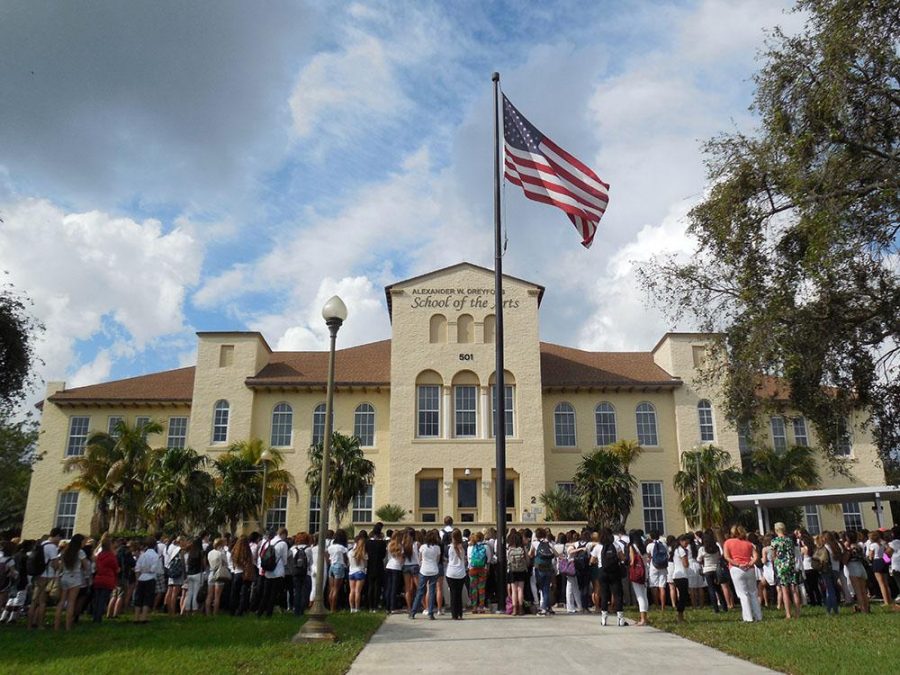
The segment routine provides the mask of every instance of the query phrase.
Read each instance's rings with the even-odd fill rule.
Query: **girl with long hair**
[[[403,554],[403,564],[404,590],[407,612],[412,611],[412,601],[418,586],[419,567],[418,558],[418,552],[419,544],[416,531],[412,528],[408,528],[404,533],[402,542]]]
[[[649,561],[646,554],[642,530],[630,530],[629,535],[629,554],[627,558],[629,562],[629,577],[632,589],[636,598],[639,612],[639,622],[635,625],[642,626],[647,625],[647,621],[649,606],[647,588],[648,577],[647,572]]]
[[[721,550],[712,530],[708,529],[703,533],[702,546],[698,549],[697,559],[701,566],[701,571],[707,587],[709,602],[715,613],[722,611],[727,611],[727,605],[723,589],[723,585],[719,579],[718,574],[719,563],[721,559]]]
[[[463,605],[462,594],[467,574],[467,565],[466,552],[462,542],[462,534],[458,528],[454,528],[450,535],[450,543],[447,550],[447,562],[445,574],[450,590],[451,617],[455,620],[461,620],[463,615]]]
[[[197,537],[192,541],[187,553],[186,560],[186,592],[184,593],[181,611],[181,615],[190,615],[196,613],[200,608],[198,601],[198,595],[203,583],[203,573],[207,564],[207,559],[203,552],[203,538]]]
[[[439,567],[442,554],[442,549],[440,543],[440,535],[436,529],[432,529],[426,535],[423,545],[419,547],[419,562],[420,566],[419,585],[409,613],[409,618],[414,619],[417,612],[421,607],[427,589],[428,593],[427,610],[429,619],[435,620],[436,590],[436,584],[439,577]]]
[[[335,532],[331,545],[327,549],[328,560],[329,604],[332,612],[337,611],[337,606],[347,573],[348,563],[347,557],[348,553],[348,543],[347,534],[342,528]]]
[[[355,543],[348,556],[349,560],[349,584],[350,588],[349,595],[350,613],[356,613],[359,611],[362,589],[366,582],[367,571],[367,557],[366,546],[368,537],[365,531],[361,531],[355,538]]]
[[[59,630],[61,623],[63,606],[66,608],[66,618],[65,627],[67,631],[71,629],[75,618],[77,599],[82,586],[86,584],[91,572],[87,556],[83,549],[84,536],[76,533],[69,542],[58,560],[57,570],[60,574],[60,581],[61,595],[55,611],[54,629]]]
[[[386,565],[385,604],[386,611],[389,615],[394,612],[397,606],[397,600],[403,575],[403,564],[404,558],[403,539],[403,535],[399,530],[392,533],[387,549],[388,553],[388,557]]]
[[[111,594],[117,583],[119,572],[119,566],[116,555],[112,548],[112,543],[108,532],[101,536],[97,552],[94,558],[95,564],[95,571],[93,585],[92,608],[92,618],[95,623],[100,623],[110,603]]]
[[[857,603],[856,610],[865,613],[870,613],[867,584],[867,574],[863,561],[863,552],[859,545],[856,532],[848,531],[845,535],[845,549],[842,560],[844,564],[855,594]]]
[[[242,616],[246,611],[248,607],[250,587],[254,577],[254,565],[248,537],[242,534],[237,540],[231,550],[232,574],[229,603],[230,612],[235,616]]]
[[[825,599],[826,613],[836,615],[839,610],[837,587],[840,574],[840,563],[843,553],[841,546],[832,532],[826,531],[817,538],[818,547],[815,555],[819,558],[822,563],[820,574],[823,580],[825,588]]]

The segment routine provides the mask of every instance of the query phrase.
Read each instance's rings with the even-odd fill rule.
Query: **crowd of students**
[[[96,542],[77,533],[65,542],[56,528],[40,541],[0,541],[0,624],[25,619],[30,627],[44,626],[48,605],[55,605],[53,627],[70,629],[86,611],[95,622],[129,613],[137,623],[146,622],[152,610],[182,616],[196,613],[271,616],[276,606],[301,616],[321,592],[329,610],[405,612],[411,620],[423,610],[431,620],[448,609],[453,620],[489,611],[550,616],[563,606],[567,613],[597,612],[604,627],[614,612],[616,625],[625,626],[624,606],[636,603],[641,626],[647,623],[651,603],[663,611],[670,605],[683,622],[687,606],[725,613],[740,605],[743,621],[762,621],[762,606],[776,605],[788,619],[798,618],[802,605],[824,605],[829,614],[837,614],[842,604],[870,613],[872,598],[900,610],[900,530],[823,533],[812,538],[803,528],[790,533],[780,522],[764,537],[735,525],[727,535],[718,528],[666,537],[636,530],[614,533],[607,528],[553,533],[550,528],[508,530],[506,545],[506,606],[497,608],[499,577],[496,530],[474,531],[456,528],[448,516],[441,530],[387,529],[377,522],[370,533],[360,530],[351,541],[344,530],[327,533],[326,579],[320,584],[316,576],[317,548],[309,532],[290,536],[285,528],[262,535],[175,537],[159,536],[113,541],[107,533]]]

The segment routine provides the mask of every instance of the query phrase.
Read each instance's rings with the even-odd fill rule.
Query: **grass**
[[[674,611],[659,612],[652,609],[649,622],[655,627],[710,646],[743,659],[783,672],[806,675],[850,672],[877,673],[894,670],[900,659],[900,612],[893,612],[879,604],[873,604],[872,615],[854,614],[852,608],[842,607],[838,616],[827,616],[823,608],[804,608],[800,620],[785,621],[783,612],[776,610],[764,610],[764,622],[742,623],[739,605],[732,611],[717,615],[707,608],[686,611],[686,623],[677,623]]]
[[[99,627],[83,621],[68,633],[49,630],[29,631],[23,623],[0,627],[0,672],[62,674],[88,672],[92,674],[147,673],[175,675],[197,672],[209,672],[217,675],[261,673],[314,673],[321,675],[345,673],[359,652],[384,619],[383,613],[339,613],[328,617],[329,623],[335,628],[339,641],[334,645],[320,644],[295,645],[290,642],[303,620],[288,614],[268,618],[219,616],[172,619],[156,615],[144,626],[132,625],[126,620],[105,621]]]

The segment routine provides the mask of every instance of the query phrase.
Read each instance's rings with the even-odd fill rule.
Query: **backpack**
[[[487,562],[486,549],[483,543],[479,542],[472,546],[469,555],[469,566],[472,568],[481,568],[485,567]]]
[[[642,584],[646,583],[646,567],[642,556],[638,555],[631,555],[628,567],[628,580],[637,584]]]
[[[654,568],[659,569],[668,569],[669,557],[666,545],[657,539],[653,545],[653,549],[651,555],[651,562]]]
[[[14,560],[11,558],[5,558],[0,561],[0,592],[6,590],[16,579],[16,570],[14,564]]]
[[[260,566],[263,571],[268,572],[274,571],[277,566],[278,558],[276,551],[276,546],[269,542],[266,546],[260,558]]]
[[[293,561],[293,576],[306,576],[308,572],[308,559],[306,554],[307,546],[303,546],[297,548],[292,559]]]
[[[546,540],[542,540],[538,544],[535,555],[535,567],[543,572],[552,571],[552,563],[555,556],[554,551],[550,543]]]
[[[42,542],[31,550],[27,555],[26,569],[29,576],[38,576],[44,573],[47,566],[47,562],[45,558],[45,547],[48,542]]]
[[[614,544],[604,545],[601,556],[601,567],[607,574],[614,575],[618,575],[620,571],[619,560],[617,550]]]
[[[561,557],[558,561],[558,569],[560,574],[567,576],[572,577],[576,576],[576,572],[574,564],[574,560],[566,557]]]
[[[520,547],[512,547],[507,552],[507,561],[509,572],[525,572],[527,569],[527,562],[524,550]]]
[[[729,583],[730,577],[730,573],[727,561],[726,562],[725,558],[721,553],[717,564],[716,577],[719,584],[725,584]]]
[[[170,561],[167,570],[168,575],[170,578],[177,579],[184,576],[185,569],[183,555],[180,549]]]
[[[587,552],[583,547],[580,550],[576,551],[573,557],[574,566],[576,574],[581,574],[587,571],[590,565],[590,558]]]
[[[811,566],[813,570],[821,573],[831,571],[830,556],[827,549],[825,547],[821,547],[815,552],[811,558]]]

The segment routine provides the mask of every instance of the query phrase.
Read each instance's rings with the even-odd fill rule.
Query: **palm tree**
[[[96,433],[87,438],[84,454],[69,458],[64,465],[65,472],[78,471],[78,476],[66,486],[65,490],[77,490],[85,492],[95,499],[95,512],[91,521],[91,531],[94,536],[108,530],[110,525],[110,515],[113,487],[108,478],[110,468],[117,458],[115,450],[115,439],[107,434]]]
[[[547,519],[551,521],[577,521],[584,520],[584,511],[580,500],[577,495],[570,491],[557,487],[555,490],[542,492],[539,497],[539,501],[545,510]]]
[[[616,456],[622,464],[625,474],[630,475],[630,466],[643,452],[642,446],[635,440],[628,440],[622,439],[608,446],[607,450]],[[632,505],[630,504],[623,514],[623,522],[627,521]]]
[[[280,468],[284,461],[284,455],[277,450],[269,448],[259,439],[232,443],[224,454],[213,461],[215,491],[212,510],[214,520],[220,523],[228,523],[231,532],[237,532],[238,523],[253,518],[262,523],[265,513],[278,496],[286,492],[296,499],[298,495],[293,476],[289,471]],[[265,502],[261,512],[260,503],[263,492],[263,478],[265,474]],[[268,452],[268,460],[262,460],[264,452]],[[263,461],[268,464],[263,472]]]
[[[727,451],[710,444],[683,453],[681,459],[681,470],[674,476],[674,484],[681,497],[681,510],[691,527],[723,526],[732,515],[733,510],[726,497],[740,492],[742,475],[732,464],[732,457]],[[699,476],[699,490],[702,507],[703,522],[699,524],[698,509],[698,474]]]
[[[745,483],[751,492],[784,492],[808,490],[818,488],[821,483],[816,461],[815,451],[812,447],[794,445],[783,451],[777,451],[769,447],[756,449],[751,455]],[[802,512],[800,507],[771,510],[772,522],[781,521],[794,526],[799,525],[802,521]]]
[[[629,473],[619,455],[606,449],[598,449],[583,458],[574,477],[576,493],[591,524],[616,528],[622,526],[633,505],[633,491],[637,486],[637,480]]]
[[[375,467],[373,462],[365,457],[358,438],[346,436],[334,431],[330,450],[328,500],[333,512],[338,527],[349,509],[353,499],[367,488],[374,481]],[[321,442],[310,447],[309,452],[310,466],[307,472],[306,482],[314,496],[320,494],[323,445]]]
[[[156,528],[160,530],[167,528],[183,532],[183,525],[204,523],[208,517],[210,499],[214,489],[212,476],[205,471],[209,457],[199,454],[191,448],[169,448],[154,450],[147,479],[148,486],[144,506],[148,518],[155,522]]]

